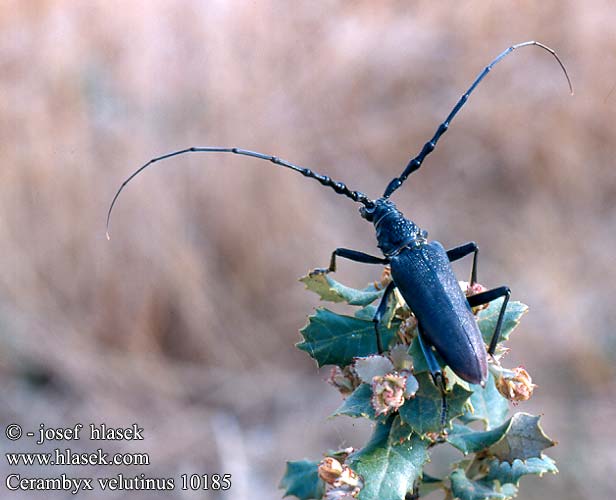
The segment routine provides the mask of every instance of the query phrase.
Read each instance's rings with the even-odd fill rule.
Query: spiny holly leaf
[[[512,464],[506,461],[501,462],[497,459],[491,460],[489,464],[489,470],[485,480],[490,481],[496,480],[501,484],[510,483],[517,486],[521,477],[530,474],[541,476],[546,473],[556,474],[558,471],[554,461],[545,454],[540,457],[536,457],[530,458],[524,461],[518,459],[514,460]]]
[[[447,437],[447,441],[465,454],[472,453],[476,453],[491,446],[503,438],[509,429],[511,423],[511,419],[500,426],[494,429],[482,432],[477,432],[467,427],[455,424],[453,430]]]
[[[486,384],[483,388],[479,385],[471,385],[471,389],[473,393],[470,399],[473,411],[468,410],[460,418],[464,423],[468,423],[472,421],[480,420],[484,422],[487,429],[492,429],[501,425],[506,419],[509,409],[509,405],[506,399],[500,394],[496,388],[494,378],[489,371]]]
[[[485,343],[488,344],[491,342],[502,305],[503,299],[497,299],[489,303],[488,308],[479,312],[477,319],[478,325],[481,331]],[[518,325],[522,316],[527,312],[528,308],[525,304],[516,301],[512,301],[508,303],[503,320],[500,337],[500,342],[508,340],[510,334]]]
[[[411,438],[413,433],[413,428],[408,425],[403,423],[399,415],[396,415],[393,422],[390,432],[389,439],[392,444],[401,444],[405,441]]]
[[[375,411],[371,405],[372,389],[370,385],[364,383],[359,386],[345,399],[343,403],[331,416],[335,416],[344,415],[352,417],[360,417],[372,419],[376,419]]]
[[[354,289],[343,285],[324,273],[309,274],[298,280],[305,284],[307,289],[314,292],[320,296],[321,300],[333,302],[346,302],[351,305],[355,305],[364,306],[371,303],[383,294],[383,290],[377,290],[372,284],[361,290]]]
[[[517,489],[511,484],[500,486],[496,483],[491,483],[484,480],[473,481],[468,478],[463,470],[458,468],[451,472],[450,476],[451,486],[451,490],[455,498],[461,500],[504,500],[512,498],[516,495]]]
[[[419,497],[422,498],[426,496],[430,493],[439,489],[444,489],[445,487],[443,479],[436,478],[424,473],[422,477],[421,482],[419,485]]]
[[[434,384],[429,374],[425,373],[421,373],[416,375],[419,385],[419,389],[413,398],[409,399],[399,410],[403,423],[411,426],[415,432],[422,435],[429,432],[438,432],[442,431],[441,424],[442,398],[441,392]],[[457,385],[446,395],[447,403],[447,426],[450,420],[464,413],[464,405],[471,395],[470,392]]]
[[[373,322],[338,314],[327,309],[319,308],[314,315],[309,316],[309,322],[300,332],[305,340],[297,344],[298,348],[309,353],[317,362],[319,366],[328,365],[336,365],[343,367],[351,363],[354,357],[367,356],[378,352]],[[382,325],[380,331],[383,345],[388,346],[395,334],[395,328],[389,329]]]
[[[513,463],[515,459],[525,460],[536,457],[541,459],[541,450],[555,445],[556,443],[546,436],[539,423],[540,416],[535,416],[525,413],[516,413],[511,419],[511,423],[508,431],[501,440],[489,448],[488,452],[502,461]]]
[[[407,492],[412,489],[415,480],[419,478],[424,464],[428,460],[427,448],[429,443],[416,435],[401,444],[394,444],[390,438],[390,434],[393,420],[393,415],[384,423],[378,423],[372,437],[365,447],[349,457],[351,468],[363,477],[364,485],[358,496],[358,500],[403,500]]]
[[[354,314],[355,318],[367,321],[372,321],[373,318],[376,312],[377,307],[372,305],[368,305],[356,310]]]
[[[412,341],[408,351],[413,360],[413,371],[415,375],[425,372],[429,372],[429,369],[417,337]]]
[[[325,492],[325,484],[318,476],[318,462],[304,460],[300,461],[293,461],[287,462],[286,472],[281,481],[279,487],[285,489],[284,496],[294,495],[301,500],[317,499],[321,499]]]

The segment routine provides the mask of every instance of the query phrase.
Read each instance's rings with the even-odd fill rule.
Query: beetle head
[[[368,221],[373,223],[376,230],[377,245],[386,256],[392,256],[397,254],[403,248],[414,241],[426,241],[427,233],[419,228],[411,221],[405,218],[403,214],[397,209],[394,203],[385,198],[379,198],[373,202],[373,206],[367,206],[360,208],[360,213],[362,217]]]
[[[359,210],[361,217],[375,224],[381,219],[389,213],[394,212],[398,212],[394,204],[394,203],[384,198],[380,198],[377,200],[375,200],[371,206],[362,206]]]

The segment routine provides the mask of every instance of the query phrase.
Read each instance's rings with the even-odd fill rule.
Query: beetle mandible
[[[361,263],[390,265],[393,279],[384,292],[373,319],[375,330],[377,351],[381,354],[384,350],[379,332],[379,325],[393,291],[397,287],[418,320],[418,339],[434,381],[444,392],[444,381],[440,366],[434,355],[433,348],[448,366],[462,379],[473,384],[485,384],[488,371],[487,355],[494,355],[510,293],[509,287],[503,286],[466,297],[460,287],[451,267],[450,263],[473,253],[471,285],[477,283],[477,266],[478,246],[472,242],[447,250],[437,241],[428,242],[427,233],[403,215],[389,199],[411,174],[420,168],[424,160],[435,148],[438,141],[478,85],[496,64],[516,49],[527,46],[537,46],[549,52],[556,60],[563,71],[572,94],[573,90],[567,71],[554,50],[537,41],[528,41],[511,46],[501,53],[482,70],[417,156],[411,159],[401,174],[390,182],[380,198],[372,200],[362,192],[349,189],[344,183],[335,181],[329,177],[274,156],[237,148],[213,147],[193,147],[169,153],[150,160],[126,179],[115,194],[107,215],[107,229],[113,208],[125,186],[138,174],[155,162],[188,153],[231,153],[265,160],[300,173],[361,204],[360,215],[374,225],[379,249],[384,257],[374,256],[350,249],[338,248],[332,253],[329,268],[313,270],[313,273],[327,273],[336,271],[336,256]],[[496,326],[487,350],[471,308],[492,301],[501,296],[503,300]]]

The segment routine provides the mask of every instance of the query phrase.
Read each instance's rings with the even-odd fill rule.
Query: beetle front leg
[[[379,329],[379,324],[384,314],[387,309],[389,299],[394,290],[396,286],[392,280],[389,284],[385,290],[372,321],[373,321],[375,330],[378,353],[382,354],[384,350],[383,347]]]
[[[318,268],[310,272],[310,275],[319,274],[325,274],[336,271],[336,256],[357,262],[371,264],[380,264],[385,265],[390,262],[388,258],[381,258],[357,251],[343,248],[338,248],[331,254],[330,264],[328,268]]]
[[[470,242],[465,244],[451,249],[446,252],[450,262],[453,262],[462,258],[471,253],[474,253],[473,257],[473,261],[471,273],[471,286],[477,282],[477,264],[479,248],[475,242]]]
[[[499,340],[505,311],[511,294],[509,287],[505,286],[504,286],[469,296],[467,299],[470,306],[473,307],[480,305],[486,304],[500,297],[504,297],[503,303],[500,311],[495,330],[489,345],[488,354],[493,355]]]

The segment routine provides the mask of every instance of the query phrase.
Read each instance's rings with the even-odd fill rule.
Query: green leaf
[[[415,337],[411,343],[408,351],[413,360],[413,372],[417,377],[417,374],[425,372],[429,372],[429,369],[417,337]],[[439,355],[435,353],[437,356]]]
[[[496,483],[491,483],[484,480],[475,481],[468,478],[463,470],[458,468],[451,472],[450,476],[452,493],[455,498],[461,500],[503,500],[511,498],[517,493],[517,489],[512,485],[505,485],[501,487]]]
[[[546,436],[539,423],[540,416],[535,416],[525,413],[516,413],[511,419],[511,423],[508,431],[500,441],[490,447],[489,453],[495,456],[502,461],[513,463],[515,459],[525,460],[536,457],[541,458],[541,450],[555,445],[555,442]]]
[[[302,500],[317,499],[321,499],[325,492],[325,484],[318,476],[318,462],[304,460],[288,462],[285,473],[280,483],[279,487],[286,490],[283,496],[293,495]]]
[[[401,444],[405,441],[411,438],[413,433],[413,428],[408,425],[403,423],[399,415],[396,415],[393,422],[390,432],[389,439],[392,444]]]
[[[364,383],[359,386],[345,399],[343,403],[331,416],[335,416],[344,415],[352,417],[360,417],[372,419],[376,419],[375,411],[371,404],[372,390],[370,385]]]
[[[416,435],[400,444],[394,443],[390,435],[394,419],[392,415],[385,423],[378,423],[372,437],[365,447],[349,457],[351,468],[363,477],[364,485],[358,496],[358,500],[403,500],[407,492],[412,489],[414,482],[421,476],[423,465],[428,460],[427,448],[430,443]]]
[[[460,419],[465,423],[478,420],[483,421],[487,429],[492,429],[501,425],[505,421],[509,411],[509,405],[507,400],[500,394],[496,388],[494,378],[489,371],[486,384],[483,388],[479,385],[471,385],[472,394],[470,401],[474,411],[467,410]]]
[[[502,305],[503,299],[497,299],[489,303],[488,308],[478,312],[477,321],[485,343],[488,344],[491,342]],[[522,316],[527,312],[528,308],[525,304],[515,301],[510,301],[507,306],[501,330],[500,342],[507,341],[511,333],[518,325]]]
[[[517,459],[510,463],[506,461],[501,462],[497,459],[491,460],[489,464],[489,470],[485,480],[490,481],[496,480],[501,484],[510,483],[517,486],[521,477],[530,474],[541,476],[546,473],[556,474],[558,471],[554,461],[545,454],[540,457],[536,457],[530,458],[525,461]]]
[[[300,332],[305,340],[297,344],[298,349],[305,351],[316,360],[319,366],[330,365],[336,365],[343,367],[351,363],[354,357],[366,356],[377,353],[376,338],[372,321],[367,321],[335,313],[327,309],[319,308],[314,315],[309,316],[309,322]],[[380,329],[383,345],[387,347],[395,335],[396,327],[389,329],[382,325]]]
[[[491,446],[503,438],[509,429],[511,423],[511,419],[500,426],[494,429],[482,432],[473,430],[467,427],[455,424],[453,430],[447,437],[447,441],[465,454],[472,453],[476,453],[485,449]]]
[[[366,306],[356,310],[354,314],[355,318],[367,321],[372,321],[378,307],[371,305]]]
[[[299,281],[304,283],[307,289],[319,295],[321,300],[333,302],[346,302],[351,305],[364,306],[371,303],[383,294],[383,290],[377,290],[372,283],[362,290],[359,290],[345,286],[335,280],[325,273],[316,273],[314,274],[309,274],[299,279]]]
[[[430,493],[439,489],[445,489],[443,479],[436,478],[424,473],[422,477],[421,481],[419,485],[419,497],[422,498],[426,496]]]
[[[416,375],[419,384],[419,389],[413,398],[409,399],[399,410],[403,423],[411,426],[414,431],[422,435],[428,432],[438,432],[442,431],[441,424],[442,398],[440,389],[435,386],[429,374],[425,373],[420,373]],[[450,420],[464,413],[464,405],[471,395],[470,392],[457,385],[453,389],[446,394],[447,406],[447,419],[446,426],[449,425]]]

